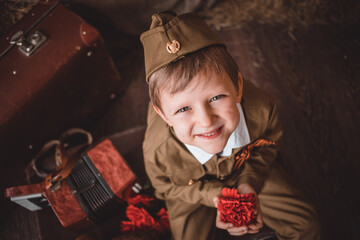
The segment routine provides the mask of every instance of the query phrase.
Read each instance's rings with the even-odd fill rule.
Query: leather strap
[[[39,153],[33,158],[29,164],[30,168],[33,169],[37,176],[42,177],[40,178],[44,178],[49,174],[37,168],[36,163],[40,157],[44,155],[46,153],[53,147],[55,146],[56,148],[57,149],[60,144],[60,141],[58,140],[51,140],[46,143],[45,143]]]
[[[80,158],[82,153],[88,146],[92,144],[93,140],[91,133],[82,129],[78,128],[73,128],[66,131],[61,135],[59,139],[59,143],[56,147],[55,155],[55,159],[57,166],[56,172],[51,173],[46,176],[45,183],[46,189],[51,189],[58,183],[67,177],[70,173],[75,162]],[[80,134],[84,134],[87,138],[87,142],[78,146],[70,153],[64,144],[67,138],[75,134]]]
[[[87,139],[87,143],[84,144],[84,147],[92,144],[93,140],[91,133],[82,129],[78,128],[73,128],[68,130],[63,133],[62,134],[59,139],[60,144],[57,146],[55,154],[55,159],[57,167],[57,170],[65,167],[68,161],[68,154],[65,144],[67,138],[75,134],[81,134],[86,135]]]

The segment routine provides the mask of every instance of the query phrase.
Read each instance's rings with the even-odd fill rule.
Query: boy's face
[[[200,73],[196,75],[190,85],[182,91],[171,95],[167,92],[161,90],[160,97],[162,112],[159,108],[154,107],[156,112],[166,121],[168,125],[173,127],[175,133],[179,140],[186,144],[192,145],[200,148],[208,153],[215,154],[221,152],[224,148],[230,136],[237,126],[240,118],[236,103],[241,101],[242,85],[242,79],[239,72],[239,85],[240,91],[239,95],[234,85],[227,74],[218,74],[214,71],[206,71],[206,73]]]

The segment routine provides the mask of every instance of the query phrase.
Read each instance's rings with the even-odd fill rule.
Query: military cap
[[[149,30],[141,34],[140,39],[144,48],[146,79],[147,82],[152,73],[164,66],[179,60],[188,54],[209,46],[216,45],[224,45],[224,44],[213,30],[203,21],[201,17],[193,13],[188,13],[177,16],[174,12],[167,11],[152,15],[152,22]]]

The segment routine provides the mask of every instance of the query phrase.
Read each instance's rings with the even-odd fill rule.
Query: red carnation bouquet
[[[157,235],[157,237],[169,235],[170,228],[167,209],[163,208],[159,208],[154,205],[155,199],[146,195],[138,195],[134,197],[127,199],[128,205],[126,209],[126,216],[128,220],[122,221],[120,228],[121,232],[134,232],[138,231],[143,232],[148,232],[148,234]]]
[[[222,190],[222,195],[219,199],[218,208],[219,213],[220,211],[220,217],[222,221],[228,223],[232,223],[236,227],[247,225],[251,224],[256,222],[256,217],[255,213],[256,207],[256,199],[254,193],[244,194],[239,194],[236,189],[224,188]]]

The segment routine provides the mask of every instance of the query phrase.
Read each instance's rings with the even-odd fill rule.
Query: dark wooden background
[[[316,206],[322,222],[323,230],[323,239],[360,239],[359,228],[360,221],[359,200],[360,166],[358,153],[359,147],[360,123],[360,40],[359,3],[355,1],[306,1],[314,4],[315,8],[308,9],[309,14],[303,13],[293,19],[285,12],[289,6],[278,8],[271,6],[259,6],[264,12],[251,13],[254,9],[235,12],[230,19],[223,17],[232,13],[229,8],[245,7],[242,1],[226,1],[230,5],[220,6],[214,1],[163,1],[157,0],[150,4],[148,1],[104,1],[100,4],[96,1],[66,1],[71,9],[99,29],[122,77],[126,90],[113,106],[91,124],[91,130],[96,138],[136,127],[145,125],[148,96],[144,75],[142,47],[138,37],[149,26],[151,13],[158,10],[172,9],[178,12],[200,11],[217,30],[226,43],[230,52],[237,62],[244,77],[270,92],[277,99],[284,132],[284,136],[281,148],[281,160],[294,180]],[[77,235],[62,229],[51,211],[32,213],[17,206],[6,200],[2,200],[1,212],[0,239],[74,239]],[[1,189],[23,183],[24,176],[19,162],[18,167],[1,168]],[[273,10],[270,15],[265,8]],[[242,13],[250,14],[246,19]],[[316,9],[316,3],[323,6]]]

